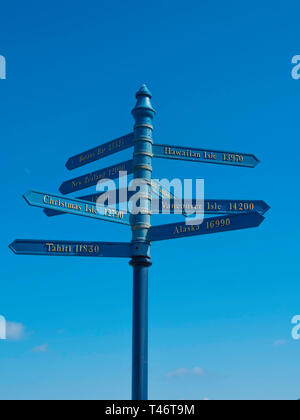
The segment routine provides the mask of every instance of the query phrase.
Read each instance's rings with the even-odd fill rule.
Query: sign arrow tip
[[[263,221],[265,220],[265,217],[262,215],[258,213],[256,213],[256,216],[258,220],[258,225],[256,226],[260,226]]]
[[[30,193],[30,191],[27,191],[24,195],[23,193],[23,197],[28,204],[31,205],[31,203],[29,199]]]
[[[253,167],[255,167],[260,164],[260,160],[254,155],[252,155],[254,160],[254,162],[255,162]]]
[[[16,248],[15,250],[16,241],[12,242],[9,246],[9,248],[15,255],[16,253]]]
[[[69,170],[73,169],[72,168],[72,159],[70,159],[66,162],[65,167]]]
[[[43,209],[44,214],[49,217],[50,217],[51,211],[48,210],[50,209]]]
[[[264,214],[270,210],[271,209],[271,205],[270,207],[266,202],[266,206]]]
[[[64,189],[64,183],[60,185],[62,186],[59,187],[59,192],[64,195],[66,195],[66,193]]]

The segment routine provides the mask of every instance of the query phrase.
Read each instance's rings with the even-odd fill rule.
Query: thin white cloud
[[[203,369],[199,367],[194,367],[192,370],[192,374],[198,376],[204,376],[205,374],[205,373],[204,369]]]
[[[10,322],[9,320],[6,324],[6,336],[8,340],[15,341],[20,341],[25,339],[26,338],[25,327],[22,323]]]
[[[191,369],[185,368],[180,368],[173,371],[167,372],[166,376],[169,377],[175,377],[194,376],[204,376],[205,374],[205,370],[200,367],[195,367]]]
[[[37,346],[32,349],[32,352],[37,353],[46,353],[48,351],[49,345],[47,344],[42,344],[44,345]]]
[[[167,372],[166,376],[169,377],[179,377],[184,376],[188,373],[188,369],[184,368],[180,368],[178,369],[177,369],[173,371]]]
[[[281,340],[277,340],[272,344],[276,347],[280,347],[283,346],[287,344],[287,340],[283,339],[279,339]]]

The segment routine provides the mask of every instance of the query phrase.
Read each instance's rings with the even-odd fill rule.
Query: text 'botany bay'
[[[70,170],[81,167],[87,164],[94,162],[110,155],[121,151],[133,146],[134,138],[134,132],[99,146],[77,155],[70,158],[66,164],[66,167]]]

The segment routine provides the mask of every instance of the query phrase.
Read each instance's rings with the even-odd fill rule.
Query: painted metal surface
[[[111,197],[109,202],[112,202],[114,197],[116,197],[116,204],[117,204],[128,201],[135,193],[135,192],[128,191],[126,188],[123,188],[108,192],[108,193]],[[103,193],[94,193],[96,194],[92,194],[79,197],[76,199],[90,202],[96,204],[98,199]],[[47,216],[50,217],[61,215],[66,213],[61,212],[61,211],[49,209],[45,209],[44,211]]]
[[[132,358],[132,400],[148,400],[148,273],[151,263],[149,258],[135,256],[132,260],[133,272],[133,330],[132,341],[133,345]]]
[[[153,153],[155,158],[160,158],[173,159],[187,161],[191,161],[205,163],[210,163],[226,165],[230,165],[244,167],[254,168],[259,162],[255,155],[249,154],[232,152],[224,151],[219,151],[203,149],[199,149],[188,147],[154,144],[153,147]]]
[[[159,241],[186,237],[200,235],[216,233],[251,228],[258,227],[263,221],[265,217],[255,212],[253,213],[249,213],[236,215],[228,215],[217,217],[204,219],[203,223],[199,225],[188,225],[184,222],[180,223],[175,223],[151,227],[149,231],[148,238],[149,241]]]
[[[128,225],[130,225],[130,214],[119,211],[112,208],[97,205],[97,206],[89,202],[59,196],[36,191],[30,191],[23,195],[29,205],[37,207],[57,210],[58,207],[62,212],[101,220],[111,222]]]
[[[63,241],[53,240],[28,240],[18,239],[12,243],[9,247],[15,254],[22,255],[56,256],[99,257],[109,257],[130,258],[132,254],[132,248],[130,243],[120,243],[98,242]]]
[[[134,142],[134,132],[129,134],[121,137],[84,152],[72,157],[67,161],[66,165],[67,169],[72,170],[81,167],[85,165],[96,161],[113,154],[129,148],[133,146]]]
[[[129,174],[132,174],[134,168],[133,163],[133,159],[125,162],[102,169],[79,177],[69,180],[65,182],[60,186],[59,191],[64,195],[84,189],[96,185],[100,180],[107,179],[114,179],[119,177],[120,171],[125,171]]]
[[[149,257],[150,253],[150,247],[147,241],[148,231],[150,227],[151,205],[152,150],[153,141],[152,138],[153,128],[152,123],[155,113],[151,103],[151,94],[144,84],[136,95],[137,101],[136,105],[132,112],[135,121],[134,166],[134,179],[144,181],[140,189],[142,197],[140,200],[140,207],[144,209],[143,213],[132,216],[132,241],[133,249],[140,244],[146,246],[148,250],[147,255],[142,256],[134,255],[131,261],[133,268],[133,343],[132,366],[132,400],[148,400],[148,271],[151,261]]]
[[[176,199],[171,193],[163,192],[161,195],[157,189],[154,193],[161,196],[152,199],[151,214],[180,214],[186,217],[193,207],[198,213],[213,214],[239,214],[255,212],[264,215],[270,208],[270,206],[262,200],[242,200],[204,199],[204,205],[199,205],[195,199],[183,201],[185,200]],[[118,204],[129,200],[136,192],[127,191],[127,189],[123,189],[121,190],[116,190],[111,192],[111,196],[116,197],[116,203]],[[83,200],[89,202],[96,203],[102,193],[95,194],[79,197],[78,200]],[[67,214],[57,210],[45,209],[44,212],[49,217],[65,214]]]
[[[203,205],[199,205],[195,199],[187,201],[170,198],[172,199],[154,200],[152,202],[152,215],[155,209],[158,209],[158,214],[181,214],[185,216],[194,208],[198,213],[213,214],[239,214],[256,212],[263,215],[271,208],[263,200],[233,200],[211,199],[205,199]]]
[[[69,170],[77,168],[134,145],[133,159],[65,182],[61,185],[60,190],[64,195],[96,185],[100,179],[116,179],[121,171],[125,171],[129,174],[134,173],[134,181],[143,181],[140,191],[142,195],[140,201],[141,213],[130,216],[126,212],[122,217],[104,205],[99,213],[100,206],[94,206],[102,193],[86,195],[77,200],[34,191],[27,193],[24,197],[30,205],[44,208],[48,216],[69,213],[130,225],[132,230],[132,243],[88,242],[77,241],[17,240],[10,245],[11,250],[18,255],[101,257],[131,258],[130,264],[133,268],[133,305],[132,400],[148,400],[148,272],[151,265],[150,250],[151,242],[257,227],[265,220],[263,216],[270,208],[265,202],[256,200],[204,200],[204,211],[209,214],[225,214],[221,216],[204,219],[203,224],[191,225],[190,219],[184,222],[151,227],[151,210],[152,192],[157,195],[160,206],[170,206],[169,213],[175,212],[175,206],[178,202],[174,195],[159,188],[153,191],[152,179],[152,161],[153,157],[249,167],[254,167],[260,162],[254,155],[163,145],[154,145],[152,140],[154,111],[151,104],[151,94],[144,84],[137,94],[137,103],[132,112],[135,120],[134,133],[115,140],[71,158],[66,165]],[[127,197],[121,189],[117,198],[119,203],[126,201],[136,192],[129,192]],[[186,212],[186,208],[181,208],[182,213]]]

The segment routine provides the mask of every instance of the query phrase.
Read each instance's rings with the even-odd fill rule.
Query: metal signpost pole
[[[137,94],[137,103],[132,112],[135,120],[134,161],[134,179],[141,181],[140,190],[141,195],[139,207],[141,212],[132,215],[132,250],[133,256],[130,263],[133,267],[133,341],[132,364],[132,400],[148,400],[148,270],[151,265],[150,252],[150,245],[147,240],[148,230],[150,229],[151,207],[151,193],[152,159],[153,158],[152,149],[153,144],[152,135],[153,129],[152,122],[155,112],[151,105],[151,94],[144,84]]]
[[[132,112],[135,122],[134,132],[106,143],[70,158],[66,165],[70,171],[134,146],[133,159],[80,176],[63,182],[59,190],[63,196],[35,191],[29,191],[23,196],[28,204],[34,207],[43,208],[48,216],[63,214],[70,214],[131,226],[132,232],[132,241],[127,243],[117,242],[100,242],[17,239],[9,246],[16,255],[62,256],[102,258],[130,258],[133,269],[133,339],[132,362],[132,400],[148,400],[148,270],[151,265],[150,248],[151,242],[168,240],[258,227],[265,219],[264,215],[270,208],[263,200],[204,200],[203,212],[217,215],[206,219],[199,225],[190,225],[185,222],[180,222],[151,226],[151,212],[154,206],[151,202],[152,190],[159,198],[161,206],[168,205],[171,213],[175,215],[176,197],[159,185],[152,184],[152,159],[157,158],[254,168],[259,162],[255,155],[250,154],[157,144],[152,143],[153,128],[152,124],[155,112],[151,104],[151,94],[144,84],[137,93],[137,103]],[[68,194],[97,185],[98,181],[105,178],[115,179],[119,176],[124,176],[124,172],[133,174],[135,183],[128,191],[127,200],[130,196],[131,214],[105,205],[96,205],[99,194],[86,195],[80,198],[65,198]],[[118,202],[125,201],[121,189],[118,193]],[[165,197],[169,197],[169,202],[163,203]],[[184,208],[181,213],[186,216]]]

